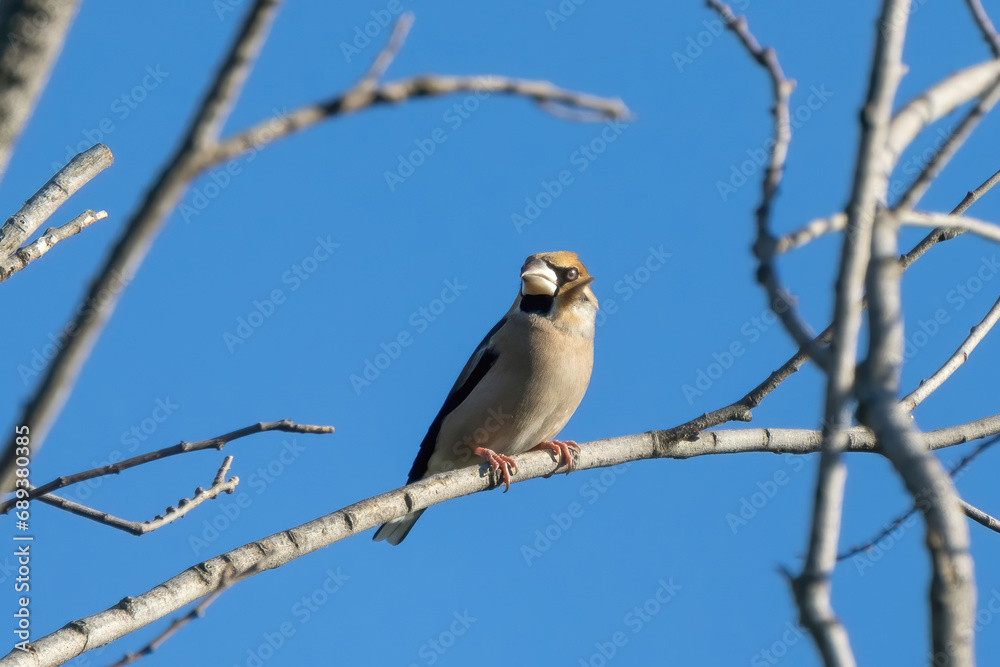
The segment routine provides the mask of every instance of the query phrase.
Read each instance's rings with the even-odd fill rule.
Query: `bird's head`
[[[560,251],[534,254],[528,257],[521,269],[521,310],[546,314],[553,310],[553,306],[560,310],[581,306],[589,306],[596,310],[598,306],[598,302],[589,285],[594,280],[575,252]]]

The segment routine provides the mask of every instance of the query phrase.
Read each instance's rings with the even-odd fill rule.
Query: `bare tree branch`
[[[900,266],[897,260],[899,221],[893,214],[883,211],[876,213],[873,206],[871,213],[875,215],[871,238],[871,259],[867,267],[866,284],[869,301],[869,352],[866,371],[858,385],[857,393],[868,422],[878,436],[886,456],[893,464],[923,515],[926,526],[926,543],[932,566],[930,599],[933,663],[943,665],[974,666],[975,581],[973,561],[969,552],[968,527],[961,513],[959,498],[952,482],[937,459],[926,451],[919,433],[897,401],[904,345]],[[898,22],[905,28],[907,5],[899,7]],[[885,183],[887,172],[872,178]],[[955,220],[974,229],[963,217]],[[901,53],[903,32],[901,29],[899,49]],[[901,217],[910,217],[909,213],[902,212]],[[891,67],[902,67],[897,61]]]
[[[936,175],[947,161],[976,126],[983,115],[995,104],[1000,78],[1000,62],[991,61],[959,71],[947,77],[911,100],[893,117],[888,143],[894,168],[900,155],[925,128],[947,115],[973,98],[980,97],[980,101],[968,114],[910,187],[901,200],[912,199],[916,202],[923,193],[925,175]],[[825,234],[843,230],[847,224],[846,213],[839,212],[831,216],[814,220],[775,241],[775,254],[781,254],[801,246]],[[952,213],[962,214],[975,199],[972,200]],[[980,192],[976,199],[995,184],[995,180]]]
[[[0,282],[4,281],[14,274],[25,268],[28,264],[44,255],[57,243],[77,234],[94,222],[107,218],[107,211],[100,211],[86,210],[71,221],[58,227],[45,230],[41,237],[16,251],[7,259],[0,262]]]
[[[797,371],[810,357],[807,350],[800,349],[762,383],[739,400],[727,406],[708,413],[668,431],[672,440],[689,439],[706,429],[731,421],[752,421],[751,409],[756,408],[767,395]],[[933,231],[899,259],[900,269],[904,271],[936,243],[951,240],[965,231],[939,227]],[[976,189],[968,193],[961,203],[953,210],[952,215],[961,214],[1000,180],[1000,171]],[[831,324],[814,339],[815,345],[828,345],[832,336],[833,328]],[[841,213],[833,217],[842,219],[846,224],[846,215]],[[862,300],[861,306],[862,310],[867,309],[867,300]]]
[[[1000,298],[998,298],[986,315],[980,322],[971,329],[969,334],[953,355],[929,378],[921,381],[918,387],[901,400],[902,411],[910,412],[937,389],[963,364],[967,361],[970,354],[1000,318]]]
[[[138,651],[128,653],[109,667],[122,667],[133,663],[144,657],[152,654],[170,638],[189,623],[203,616],[208,607],[236,582],[231,582],[222,585],[212,593],[207,596],[188,613],[172,621],[166,629],[143,648]]]
[[[780,185],[791,136],[789,101],[795,83],[785,77],[774,49],[761,47],[749,28],[745,16],[736,17],[729,6],[719,0],[707,0],[707,5],[716,11],[754,59],[770,76],[775,103],[772,109],[774,122],[774,143],[771,149],[769,161],[762,184],[762,199],[756,211],[757,235],[753,250],[759,261],[757,279],[766,289],[770,306],[779,316],[784,326],[799,346],[809,348],[810,356],[821,366],[825,365],[826,350],[814,343],[815,334],[801,317],[796,306],[797,299],[785,288],[777,269],[775,239],[770,229],[772,204]]]
[[[877,26],[877,37],[866,101],[861,114],[861,135],[851,196],[846,209],[847,219],[836,288],[830,363],[826,366],[827,380],[822,446],[806,561],[793,586],[803,625],[808,629],[827,665],[856,665],[846,630],[833,610],[831,577],[836,561],[847,470],[841,455],[848,445],[846,404],[853,389],[866,272],[869,262],[872,225],[876,210],[888,187],[888,175],[895,161],[885,149],[889,135],[893,102],[903,70],[901,59],[909,9],[909,0],[885,0]]]
[[[192,498],[182,498],[176,507],[172,506],[167,508],[163,515],[158,515],[152,520],[139,522],[126,520],[52,494],[40,496],[37,500],[77,515],[126,532],[138,536],[151,532],[184,516],[196,507],[206,501],[211,500],[223,493],[231,494],[239,482],[239,478],[234,476],[226,480],[225,475],[229,470],[233,457],[227,456],[208,489],[197,488]]]
[[[979,199],[997,183],[1000,179],[1000,171],[997,171],[985,182],[976,190],[968,192],[966,196],[960,204],[952,211],[952,215],[959,215],[963,213],[974,203]]]
[[[887,535],[892,532],[917,511],[915,503],[905,512],[896,517],[872,538],[862,544],[855,546],[837,556],[838,563],[870,549],[879,542]],[[962,471],[982,453],[1000,441],[999,437],[993,437],[979,445],[950,469],[949,474],[952,478],[956,478]]]
[[[186,161],[194,153],[216,142],[242,90],[244,84],[265,42],[272,23],[283,0],[256,0],[242,24],[234,43],[219,71],[191,126],[179,152],[175,156],[172,166],[183,174]],[[161,177],[161,183],[166,179]]]
[[[959,502],[966,516],[972,519],[978,523],[991,530],[1000,533],[1000,520],[975,507],[963,499],[959,498]]]
[[[106,475],[115,474],[137,466],[180,454],[210,449],[221,450],[225,445],[234,440],[263,432],[276,431],[307,434],[329,434],[334,432],[333,426],[320,426],[295,423],[287,419],[273,422],[260,422],[219,436],[196,442],[181,442],[173,446],[138,455],[134,457],[75,474],[58,477],[50,482],[33,488],[24,499],[39,499],[53,491],[87,480]],[[0,514],[6,514],[15,504],[17,499],[11,499],[0,504]]]
[[[0,6],[0,35],[5,36],[0,42],[0,179],[5,172],[14,148],[56,61],[79,5],[79,0],[5,0]]]
[[[900,266],[904,271],[932,247],[938,243],[950,240],[964,233],[964,230],[947,225],[952,221],[947,219],[945,226],[938,227],[931,232],[919,243],[907,253],[900,257]],[[969,192],[951,213],[951,215],[962,215],[971,205],[977,201],[1000,180],[1000,170],[975,190]]]
[[[907,102],[894,116],[888,138],[887,149],[892,157],[891,164],[895,165],[903,152],[923,130],[940,119],[950,114],[963,104],[986,95],[1000,77],[1000,61],[991,60],[969,67],[952,74]]]
[[[1000,38],[992,22],[986,13],[980,1],[981,0],[966,0],[975,21],[995,58],[1000,58]]]
[[[977,127],[979,123],[1000,99],[1000,79],[999,77],[967,114],[925,165],[918,176],[911,184],[893,207],[894,210],[908,210],[914,208],[943,169]]]
[[[137,597],[127,597],[107,610],[70,623],[56,631],[31,643],[28,651],[14,650],[3,659],[10,667],[55,665],[122,637],[209,594],[231,581],[278,567],[314,551],[415,510],[503,485],[501,479],[493,479],[488,464],[450,471],[353,504],[309,522],[240,547],[189,568]],[[584,443],[574,459],[574,472],[644,459],[663,458],[684,459],[699,456],[747,452],[792,453],[798,454],[819,452],[822,439],[820,431],[792,429],[747,429],[705,432],[693,441],[669,442],[666,431],[656,431]],[[941,448],[1000,433],[1000,414],[972,422],[923,434],[924,445],[929,449]],[[557,466],[548,452],[533,451],[514,457],[518,472],[512,483],[551,475]],[[859,428],[846,431],[849,451],[879,452],[881,448],[870,431]]]
[[[61,169],[27,201],[21,209],[9,218],[0,229],[0,260],[5,260],[28,238],[73,194],[102,171],[112,164],[113,157],[109,149],[102,144],[97,144],[89,149],[77,155],[65,166]]]
[[[257,0],[251,8],[227,57],[201,105],[180,147],[156,180],[137,211],[130,218],[116,246],[92,283],[82,306],[73,318],[65,344],[52,361],[35,395],[27,404],[18,423],[30,426],[36,455],[62,406],[67,398],[83,364],[116,304],[127,278],[133,275],[144,258],[157,232],[186,189],[192,176],[191,163],[199,148],[207,142],[216,138],[252,63],[262,45],[278,3],[274,0]],[[11,490],[13,482],[13,446],[9,442],[0,459],[0,492]]]
[[[66,331],[72,332],[49,365],[42,380],[17,422],[30,426],[35,457],[69,395],[89,354],[114,310],[125,286],[140,266],[159,231],[195,177],[208,168],[252,148],[259,147],[328,118],[380,104],[465,91],[482,91],[528,97],[538,102],[547,101],[601,110],[609,117],[628,116],[624,103],[565,90],[543,81],[529,81],[499,77],[458,77],[422,76],[376,86],[367,93],[355,89],[324,103],[306,106],[283,118],[272,118],[230,138],[218,141],[220,130],[261,47],[278,5],[279,0],[257,0],[250,10],[229,53],[184,139],[127,223],[119,239],[89,289]],[[13,483],[14,444],[10,440],[0,459],[0,491],[11,491]],[[391,60],[389,53],[399,45],[393,40],[375,62]],[[377,71],[381,65],[374,65],[368,72]],[[353,107],[345,107],[346,97]]]
[[[992,241],[1000,243],[1000,226],[971,217],[934,212],[901,211],[892,215],[895,220],[908,225],[937,228],[946,227],[972,233]]]
[[[355,108],[352,95],[362,100],[374,90],[377,84],[400,51],[414,22],[414,14],[409,11],[400,16],[395,25],[386,45],[374,60],[369,68],[350,91],[345,95],[344,108],[349,109]]]
[[[556,103],[571,107],[593,110],[605,119],[622,119],[630,117],[629,108],[619,99],[602,98],[560,88],[547,81],[519,79],[494,75],[460,76],[433,75],[402,79],[377,85],[370,93],[349,100],[353,107],[345,109],[345,101],[350,93],[336,96],[327,101],[305,106],[278,118],[271,118],[221,141],[214,149],[205,153],[198,168],[203,169],[235,157],[251,149],[258,148],[331,118],[386,104],[398,104],[416,99],[471,92],[527,97],[538,103]]]
[[[787,234],[776,240],[774,250],[775,254],[782,254],[805,245],[819,237],[827,234],[843,230],[847,223],[847,215],[843,212],[839,212],[831,216],[812,220],[801,227]]]

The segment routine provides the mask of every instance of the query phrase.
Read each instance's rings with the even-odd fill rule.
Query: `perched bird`
[[[408,477],[408,484],[441,472],[485,461],[502,476],[507,491],[516,466],[510,457],[533,448],[551,449],[570,469],[572,465],[571,451],[580,451],[575,442],[553,440],[578,407],[589,384],[593,363],[593,343],[598,302],[589,285],[593,279],[575,253],[563,251],[530,255],[520,271],[521,289],[510,310],[489,332],[467,362],[423,440]],[[372,538],[399,545],[425,510],[421,509],[383,524]]]

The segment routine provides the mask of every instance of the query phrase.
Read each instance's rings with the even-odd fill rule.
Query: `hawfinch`
[[[485,462],[504,479],[505,493],[517,468],[510,457],[533,448],[551,449],[568,470],[572,465],[571,450],[579,451],[575,442],[552,441],[578,407],[589,384],[593,363],[593,345],[598,302],[589,285],[593,279],[575,253],[565,251],[530,255],[520,270],[521,288],[510,310],[483,339],[465,366],[425,436],[409,474],[407,484],[441,472]],[[424,510],[420,509],[382,525],[372,538],[397,545],[404,539]]]

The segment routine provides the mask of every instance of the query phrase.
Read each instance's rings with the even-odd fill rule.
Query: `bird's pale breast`
[[[521,453],[542,442],[553,438],[565,425],[581,401],[589,383],[593,361],[592,330],[572,334],[561,331],[545,318],[535,316],[514,318],[504,330],[504,341],[497,341],[503,352],[489,372],[464,401],[443,421],[435,450],[429,462],[427,475],[469,465],[482,460],[472,452],[479,446],[507,455]]]

